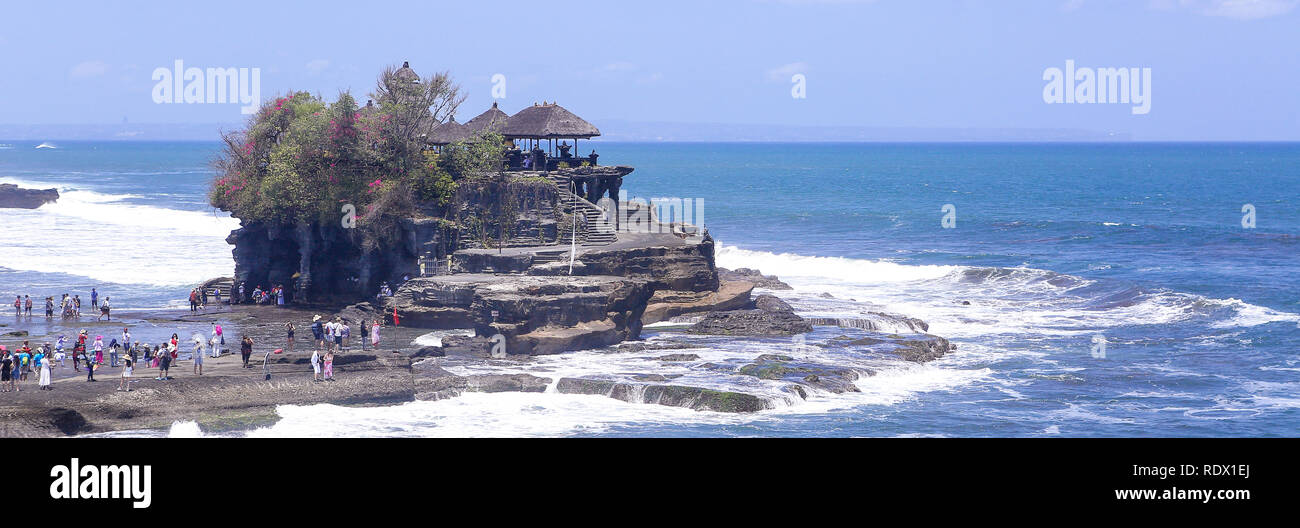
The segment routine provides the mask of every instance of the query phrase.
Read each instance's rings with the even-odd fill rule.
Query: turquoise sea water
[[[796,290],[779,293],[805,315],[846,318],[865,311],[888,311],[921,318],[959,346],[956,353],[926,365],[844,356],[779,340],[701,340],[703,361],[725,362],[767,351],[797,351],[877,372],[859,381],[860,394],[820,395],[748,417],[705,413],[591,396],[501,394],[356,411],[330,406],[282,407],[283,422],[253,435],[326,435],[985,436],[1295,436],[1300,430],[1300,263],[1300,144],[638,144],[598,143],[602,163],[636,166],[623,187],[633,197],[703,198],[704,222],[720,243],[719,266],[757,268],[788,281]],[[0,182],[60,187],[65,199],[35,211],[6,210],[12,226],[0,240],[0,294],[111,290],[121,307],[174,305],[195,281],[228,273],[232,263],[223,236],[238,223],[203,205],[216,143],[68,143],[37,150],[34,143],[0,140]],[[537,368],[580,375],[610,375],[643,367],[636,359],[584,352],[541,359]],[[811,346],[853,331],[820,326],[805,341]],[[1244,205],[1255,208],[1255,228],[1242,227]],[[946,204],[955,210],[955,228],[941,226]],[[699,380],[726,388],[730,379]],[[651,329],[650,340],[670,335]]]

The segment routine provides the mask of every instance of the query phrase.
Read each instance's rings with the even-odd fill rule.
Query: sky
[[[1148,140],[1300,140],[1300,0],[808,0],[459,2],[226,2],[24,2],[5,5],[0,30],[0,125],[63,125],[139,123],[240,123],[239,104],[156,104],[153,72],[182,60],[186,67],[259,68],[263,100],[290,90],[307,90],[333,100],[342,89],[364,101],[382,67],[407,61],[422,75],[448,70],[469,96],[457,117],[461,122],[486,109],[498,94],[501,107],[511,113],[534,102],[556,101],[599,126],[603,122],[977,129],[1078,129]],[[1086,68],[1150,68],[1150,112],[1134,115],[1131,104],[1050,104],[1044,101],[1045,70],[1066,67],[1067,60]],[[795,75],[802,75],[803,98],[794,97]],[[492,78],[504,76],[504,95]]]

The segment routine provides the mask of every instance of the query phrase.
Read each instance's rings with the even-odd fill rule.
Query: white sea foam
[[[717,250],[718,266],[734,269],[745,267],[776,275],[796,289],[789,292],[773,292],[789,300],[801,314],[818,317],[851,317],[869,307],[883,307],[890,311],[920,318],[930,323],[930,332],[950,338],[981,337],[1006,334],[1085,335],[1120,326],[1168,324],[1203,318],[1216,328],[1250,326],[1279,321],[1300,321],[1300,314],[1282,312],[1232,299],[1212,299],[1197,295],[1167,291],[1130,291],[1105,293],[1083,292],[1097,285],[1097,281],[1031,268],[981,268],[965,266],[910,265],[884,261],[833,257],[815,257],[747,250],[725,245]],[[1223,318],[1223,308],[1232,314]]]
[[[472,329],[457,329],[455,330],[438,330],[419,336],[413,340],[413,344],[421,346],[430,346],[441,347],[444,338],[455,335],[468,336],[476,335]]]
[[[708,424],[730,424],[762,419],[762,416],[727,413],[699,412],[683,408],[628,403],[598,395],[541,394],[533,393],[468,393],[455,398],[437,401],[420,401],[385,407],[352,408],[325,404],[305,406],[285,405],[276,408],[281,419],[271,426],[248,432],[249,437],[545,437],[607,433],[622,424],[635,423],[640,427],[653,427],[656,423],[671,428],[683,423]]]
[[[193,421],[176,421],[171,426],[167,436],[173,438],[199,438],[205,436],[197,423]]]
[[[62,188],[58,201],[33,210],[15,209],[6,211],[6,222],[15,228],[0,230],[0,267],[18,270],[71,274],[105,282],[167,286],[187,285],[209,278],[228,275],[234,270],[231,248],[224,240],[231,230],[238,228],[238,221],[225,214],[169,209],[164,204],[140,205],[125,202],[138,197],[124,194],[109,194],[72,188]],[[42,187],[40,182],[0,178],[0,182],[15,183],[25,187]]]

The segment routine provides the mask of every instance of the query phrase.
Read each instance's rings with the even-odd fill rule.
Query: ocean
[[[748,144],[592,142],[603,164],[636,166],[623,185],[630,197],[703,199],[703,222],[718,242],[717,265],[776,274],[795,289],[775,292],[805,316],[843,318],[879,310],[921,318],[959,348],[931,363],[918,364],[817,345],[860,330],[820,326],[801,343],[792,340],[692,337],[702,361],[737,365],[762,353],[786,353],[875,373],[858,380],[859,393],[814,393],[806,400],[781,399],[779,387],[745,376],[703,375],[695,368],[662,366],[639,355],[588,351],[539,358],[518,371],[549,375],[601,375],[680,368],[680,383],[772,393],[775,409],[747,415],[703,412],[589,396],[557,394],[469,394],[449,400],[360,409],[328,405],[280,406],[278,424],[241,434],[252,436],[1078,436],[1297,436],[1300,419],[1300,144]],[[181,306],[190,287],[207,278],[230,274],[234,265],[225,237],[239,222],[206,205],[205,192],[219,143],[109,142],[0,142],[0,182],[61,190],[61,200],[36,210],[5,209],[11,228],[0,232],[0,300],[3,295],[79,293],[86,299],[92,286],[112,297],[117,310]],[[667,328],[650,326],[644,334],[651,342],[683,337]],[[158,434],[203,434],[191,422]],[[1242,226],[1253,210],[1253,228]]]

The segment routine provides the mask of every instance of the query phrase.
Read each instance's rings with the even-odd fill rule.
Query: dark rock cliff
[[[455,231],[436,219],[407,219],[401,223],[395,243],[370,250],[363,249],[360,236],[354,229],[345,229],[340,225],[247,223],[229,235],[226,241],[234,246],[235,284],[244,283],[246,297],[258,286],[265,288],[283,284],[292,302],[322,302],[373,297],[382,282],[397,284],[403,276],[420,275],[420,258],[425,257],[430,262],[449,253],[455,240]]]
[[[56,201],[59,197],[58,191],[53,188],[41,190],[20,188],[13,184],[0,184],[0,208],[14,208],[35,209],[47,203]]]

